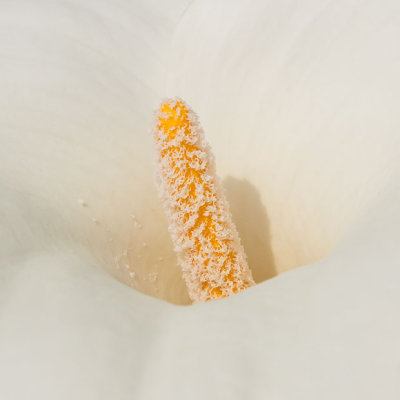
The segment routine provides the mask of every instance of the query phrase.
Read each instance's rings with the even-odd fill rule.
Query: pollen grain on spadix
[[[157,182],[160,196],[167,214],[169,229],[190,297],[195,303],[228,296],[254,284],[237,231],[232,221],[228,205],[219,182],[216,176],[213,158],[195,113],[180,99],[168,99],[163,102],[158,111],[153,132],[157,153]]]

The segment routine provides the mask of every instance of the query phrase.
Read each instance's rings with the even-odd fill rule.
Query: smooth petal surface
[[[363,214],[379,192],[390,180],[399,160],[399,124],[395,116],[399,106],[400,80],[397,73],[400,68],[400,7],[396,1],[330,1],[310,0],[303,2],[288,0],[273,2],[257,1],[206,1],[196,3],[187,11],[175,34],[168,81],[168,92],[184,97],[202,117],[202,123],[216,156],[217,167],[236,206],[238,195],[248,209],[257,208],[257,202],[262,204],[257,220],[261,221],[258,233],[246,227],[245,212],[238,213],[239,224],[248,229],[239,230],[244,243],[259,240],[258,247],[270,248],[274,258],[269,257],[270,271],[262,271],[258,274],[269,275],[316,261],[327,254],[343,236],[354,221]],[[258,192],[259,200],[255,201],[256,194],[239,194],[241,187],[243,192]]]
[[[3,33],[0,37],[1,59],[0,70],[1,144],[1,256],[5,261],[27,253],[53,250],[59,252],[66,248],[83,248],[88,250],[101,266],[132,286],[139,286],[142,291],[171,300],[176,297],[183,301],[188,300],[185,287],[173,255],[164,215],[153,184],[153,145],[149,131],[152,124],[152,113],[163,95],[165,64],[173,31],[189,2],[173,1],[164,6],[146,1],[85,1],[43,1],[34,3],[27,1],[1,2],[0,25]],[[165,282],[162,292],[157,292],[158,286],[149,279],[158,272],[159,282]],[[158,258],[163,258],[170,268],[164,268]]]
[[[193,2],[169,2],[163,11],[161,3],[99,2],[9,2],[1,4],[0,25],[7,35],[0,35],[1,218],[0,347],[1,398],[10,399],[205,399],[398,399],[400,395],[400,325],[398,315],[400,300],[398,239],[400,235],[398,119],[399,11],[395,1],[371,2]],[[120,265],[120,277],[143,291],[174,301],[185,302],[185,289],[173,262],[156,267],[159,257],[171,254],[166,224],[151,181],[151,111],[161,99],[165,76],[168,90],[187,99],[198,112],[213,148],[234,211],[249,255],[257,265],[258,280],[267,277],[263,257],[280,270],[316,260],[337,246],[323,261],[282,275],[222,301],[181,308],[144,295],[117,281],[103,267],[117,266],[126,249],[134,247]],[[136,267],[140,279],[131,283],[123,270],[125,261]],[[146,275],[155,271],[166,285],[154,285]],[[162,70],[168,55],[168,75]],[[149,251],[141,252],[144,240]],[[248,221],[257,222],[255,231]]]

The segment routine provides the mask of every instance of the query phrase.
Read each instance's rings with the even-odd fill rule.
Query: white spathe
[[[0,5],[0,163],[0,370],[2,399],[224,399],[398,399],[400,395],[400,257],[397,250],[400,233],[399,129],[400,6],[394,1],[301,2],[187,1],[160,2],[61,1],[3,1]],[[235,218],[243,224],[246,217],[263,217],[256,229],[243,225],[245,236],[270,249],[269,261],[278,272],[328,256],[320,262],[286,273],[229,299],[183,308],[144,295],[111,277],[106,268],[123,281],[142,291],[174,302],[187,303],[186,291],[172,252],[165,219],[152,182],[152,112],[164,95],[183,97],[197,111],[217,159],[217,167],[233,203],[245,188],[262,206],[260,214],[251,214],[252,198],[237,202]],[[254,259],[261,271],[263,260]]]

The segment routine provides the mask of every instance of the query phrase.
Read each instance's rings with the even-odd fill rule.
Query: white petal
[[[5,398],[23,398],[61,399],[158,399],[174,395],[177,399],[196,398],[293,398],[322,399],[397,399],[399,395],[398,379],[400,350],[398,344],[400,329],[398,315],[399,293],[398,244],[400,217],[397,208],[400,193],[398,189],[382,197],[379,207],[371,209],[370,217],[328,258],[312,266],[301,268],[258,285],[242,293],[223,300],[190,307],[179,307],[142,295],[117,282],[105,273],[90,265],[90,259],[73,255],[32,257],[25,263],[19,263],[14,279],[1,286],[2,299],[0,341],[0,368],[3,379],[0,394]]]
[[[164,218],[153,184],[153,144],[149,131],[152,124],[153,112],[163,94],[165,63],[172,33],[189,2],[175,0],[163,6],[146,1],[86,1],[3,2],[0,6],[1,47],[0,79],[1,173],[1,254],[4,260],[23,254],[51,249],[60,252],[65,248],[86,249],[106,268],[133,286],[138,285],[146,292],[155,293],[157,286],[148,281],[148,275],[161,269],[162,279],[171,281],[172,285],[164,285],[165,293],[157,293],[162,297],[170,298],[171,294],[187,300],[186,290],[175,262],[170,262],[173,275],[157,260],[161,257],[169,260],[173,254]],[[133,268],[137,277],[132,279]]]
[[[175,35],[169,75],[169,92],[185,98],[199,114],[216,156],[217,167],[233,197],[242,196],[237,219],[245,220],[253,202],[265,205],[253,217],[266,222],[259,228],[258,237],[264,237],[264,244],[273,253],[275,269],[279,272],[315,261],[329,253],[357,218],[363,215],[377,194],[390,180],[399,158],[399,127],[398,113],[400,86],[399,7],[397,1],[347,1],[345,7],[341,2],[307,1],[299,5],[292,1],[267,2],[263,1],[236,2],[208,0],[196,3],[188,10]],[[251,229],[250,225],[240,234],[245,242]],[[245,189],[253,192],[246,198]]]

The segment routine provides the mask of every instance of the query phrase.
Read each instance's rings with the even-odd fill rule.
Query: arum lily
[[[162,398],[397,399],[400,393],[400,287],[398,241],[400,236],[399,139],[398,113],[400,86],[399,10],[396,1],[334,2],[317,1],[243,2],[173,0],[167,3],[143,1],[5,1],[0,4],[0,136],[1,249],[0,312],[0,399],[158,399]],[[199,115],[217,161],[219,173],[257,285],[225,299],[183,307],[190,302],[170,241],[167,224],[153,181],[152,113],[165,95],[183,97]]]

